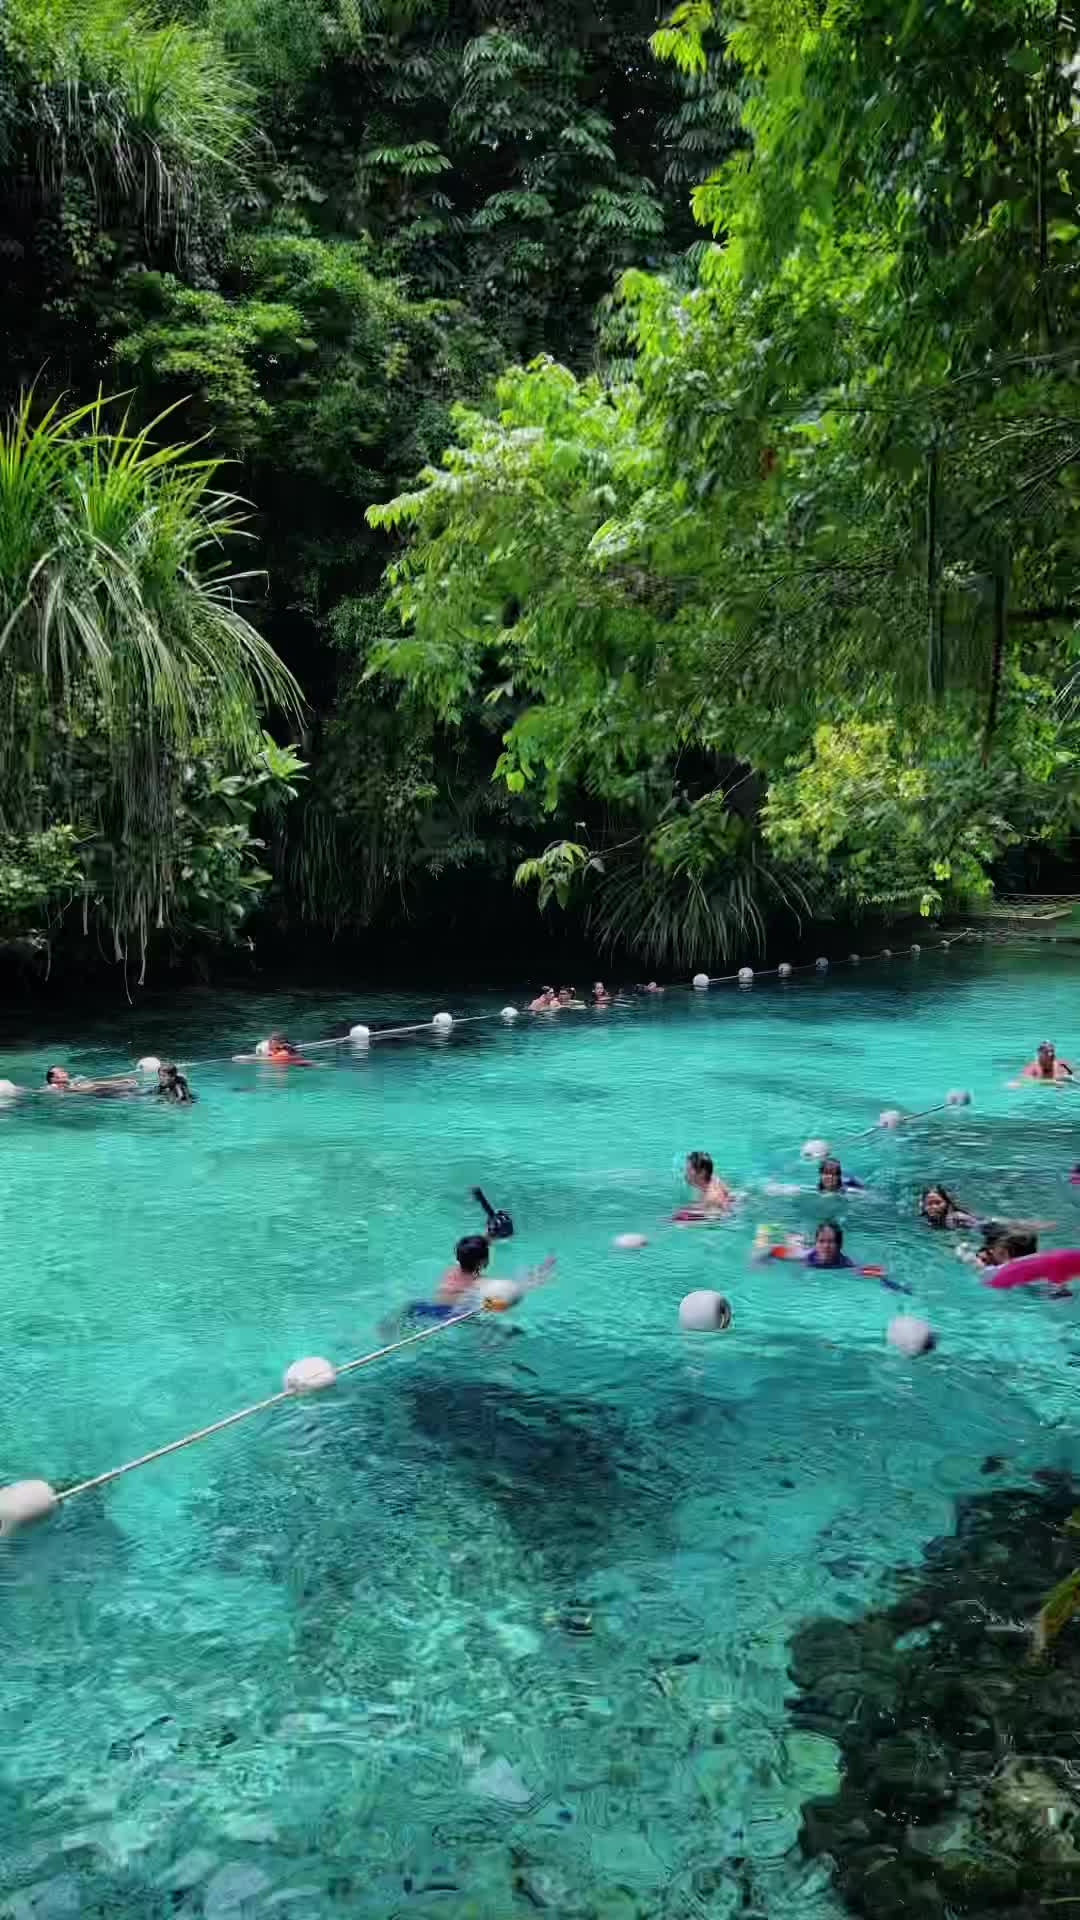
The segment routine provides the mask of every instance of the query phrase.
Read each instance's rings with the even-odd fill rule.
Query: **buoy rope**
[[[57,1494],[57,1504],[109,1483],[128,1473],[187,1447],[286,1400],[294,1400],[302,1396],[299,1390],[287,1387],[171,1442],[77,1484]],[[351,1360],[336,1368],[337,1378],[476,1317],[487,1309],[480,1305]]]
[[[786,973],[818,972],[823,975],[838,968],[900,957],[905,953],[922,952],[924,947],[916,945],[907,949],[884,949],[875,954],[846,956],[823,967],[816,961],[753,970],[753,980],[780,977]],[[440,1027],[432,1020],[369,1030],[364,1045],[392,1038],[424,1033],[450,1032],[462,1026],[504,1020],[503,1011],[492,1011],[473,1015],[452,1016],[449,1026]],[[275,1065],[267,1056],[229,1055],[184,1058],[182,1065],[187,1070],[234,1064]],[[354,1045],[351,1034],[296,1043],[298,1052],[305,1053]],[[982,936],[968,927],[940,940],[924,942],[926,948],[948,950],[955,944],[982,941]],[[724,984],[752,984],[751,980],[742,981],[740,971],[722,976],[708,976],[709,988]],[[526,1008],[515,1011],[514,1016],[543,1020],[556,1009],[533,1012]],[[592,1002],[582,1006],[558,1008],[559,1013],[597,1011]],[[628,999],[641,997],[616,995],[613,1003],[606,1003],[602,1010],[607,1011],[610,1004],[627,1004]],[[679,983],[671,991],[696,991]],[[41,1094],[44,1088],[23,1090]],[[124,1077],[119,1075],[108,1076],[115,1080]]]

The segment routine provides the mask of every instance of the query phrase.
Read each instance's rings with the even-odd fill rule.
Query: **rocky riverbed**
[[[1048,1914],[1080,1913],[1080,1624],[1068,1624],[1047,1656],[1036,1656],[1029,1627],[1049,1591],[1080,1563],[1080,1487],[1067,1476],[1048,1472],[1026,1487],[988,1490],[959,1502],[956,1535],[930,1543],[921,1565],[903,1577],[895,1603],[854,1623],[828,1618],[806,1623],[791,1642],[791,1673],[798,1690],[788,1704],[797,1723],[838,1743],[845,1767],[838,1791],[804,1804],[801,1840],[805,1853],[832,1859],[836,1885],[851,1911],[881,1920],[945,1920],[953,1913],[993,1915],[999,1920],[1047,1920]]]

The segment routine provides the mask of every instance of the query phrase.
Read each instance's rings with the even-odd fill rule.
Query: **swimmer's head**
[[[1037,1059],[1041,1067],[1048,1071],[1055,1065],[1056,1051],[1053,1043],[1045,1041],[1038,1044]]]
[[[488,1240],[484,1235],[475,1234],[465,1236],[458,1242],[455,1251],[456,1262],[463,1272],[470,1274],[480,1274],[487,1266],[490,1256],[490,1248]]]
[[[686,1179],[690,1185],[701,1188],[707,1187],[713,1177],[714,1165],[711,1156],[701,1151],[692,1151],[687,1156],[685,1166]]]
[[[843,1230],[837,1222],[827,1219],[818,1225],[815,1235],[815,1251],[818,1257],[819,1264],[827,1265],[835,1263],[843,1252]]]
[[[59,1066],[52,1066],[47,1071],[45,1079],[47,1085],[58,1087],[66,1087],[70,1085],[70,1076],[67,1070]]]
[[[841,1191],[843,1187],[843,1177],[841,1164],[839,1160],[830,1156],[822,1160],[819,1170],[818,1190],[823,1192],[832,1191]]]
[[[564,1006],[570,1005],[573,997],[572,991],[569,987],[563,987],[558,993],[557,998],[560,1004]]]
[[[157,1074],[159,1085],[163,1087],[170,1087],[175,1084],[178,1078],[178,1069],[175,1064],[163,1063],[158,1066]]]
[[[956,1202],[946,1188],[939,1183],[924,1189],[921,1199],[921,1210],[924,1217],[932,1226],[941,1226],[945,1224],[950,1214],[956,1210]]]
[[[1004,1237],[1004,1250],[1006,1260],[1012,1260],[1022,1258],[1038,1252],[1037,1236],[1031,1232],[1010,1231]]]

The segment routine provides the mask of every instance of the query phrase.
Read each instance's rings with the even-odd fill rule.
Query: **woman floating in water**
[[[798,1235],[789,1235],[782,1244],[770,1244],[769,1229],[759,1229],[753,1251],[755,1259],[775,1259],[792,1261],[817,1270],[851,1270],[863,1276],[878,1279],[883,1287],[893,1292],[910,1293],[910,1288],[888,1277],[882,1267],[876,1264],[859,1265],[843,1252],[843,1231],[838,1222],[830,1219],[821,1222],[816,1229],[814,1243],[810,1248]]]
[[[734,1194],[723,1179],[715,1174],[713,1161],[710,1155],[701,1151],[692,1151],[687,1156],[685,1166],[685,1179],[697,1196],[691,1204],[676,1211],[672,1218],[681,1223],[689,1223],[721,1217],[731,1212],[734,1204]]]
[[[950,1230],[975,1227],[978,1223],[977,1217],[961,1207],[945,1186],[939,1183],[925,1188],[920,1198],[920,1215],[931,1228],[938,1230]]]

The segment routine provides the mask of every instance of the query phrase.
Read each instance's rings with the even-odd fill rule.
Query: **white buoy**
[[[16,1096],[18,1090],[15,1084],[10,1079],[0,1078],[0,1102],[5,1102],[12,1099]]]
[[[518,1009],[513,1006],[507,1006],[502,1009],[501,1017],[504,1021],[511,1022],[518,1017]]]
[[[156,1073],[162,1064],[157,1056],[144,1056],[137,1061],[137,1071],[145,1073]]]
[[[254,1050],[256,1055],[260,1057],[267,1057],[270,1052],[270,1044],[268,1039],[263,1039],[257,1043]]]
[[[893,957],[892,950],[888,949],[883,949],[880,957],[886,959],[890,959]]]
[[[921,946],[917,943],[913,943],[910,950],[913,956],[919,956],[922,950]]]
[[[829,1153],[829,1144],[826,1140],[819,1138],[810,1138],[804,1142],[801,1150],[801,1157],[808,1160],[823,1160]]]
[[[829,962],[827,958],[823,957],[819,957],[815,962],[816,970],[823,972],[827,971],[829,967]]]
[[[19,1527],[46,1516],[54,1510],[59,1498],[50,1484],[40,1479],[29,1479],[15,1482],[0,1488],[0,1537],[11,1534]]]
[[[706,990],[709,986],[710,982],[707,974],[699,972],[694,974],[692,984],[695,990],[701,991]]]
[[[696,1332],[718,1332],[728,1330],[732,1323],[731,1306],[724,1296],[717,1291],[703,1289],[690,1292],[681,1300],[678,1312],[680,1326],[685,1330]]]
[[[970,1091],[959,1089],[951,1089],[946,1093],[945,1102],[946,1106],[966,1106],[970,1104],[972,1097]]]
[[[790,963],[781,963],[778,968],[778,975],[782,978],[787,978],[792,975],[793,969]]]
[[[849,963],[853,965],[859,965],[861,961],[861,956],[855,952],[851,952],[848,957]]]
[[[754,970],[747,965],[739,969],[738,978],[740,984],[751,984],[754,979]]]
[[[290,1364],[283,1377],[283,1385],[286,1391],[299,1394],[323,1390],[334,1385],[337,1378],[337,1371],[331,1362],[320,1356],[306,1356]]]
[[[616,1235],[612,1242],[613,1248],[621,1250],[637,1250],[645,1247],[648,1243],[647,1235],[637,1232],[627,1232]]]
[[[891,1320],[887,1329],[887,1339],[890,1345],[907,1357],[918,1357],[933,1349],[936,1343],[934,1333],[926,1320],[914,1315],[899,1315]]]
[[[432,1021],[432,1025],[437,1028],[444,1031],[448,1031],[454,1025],[454,1017],[448,1012],[444,1011],[434,1014]]]
[[[878,1127],[887,1130],[894,1130],[899,1127],[903,1119],[903,1112],[898,1109],[888,1109],[882,1111],[879,1116]]]
[[[517,1304],[523,1296],[523,1289],[516,1281],[495,1279],[486,1285],[483,1297],[483,1305],[488,1311],[497,1312],[505,1311]]]
[[[352,1043],[361,1047],[369,1046],[371,1036],[369,1027],[362,1023],[356,1023],[349,1028],[349,1038]]]

